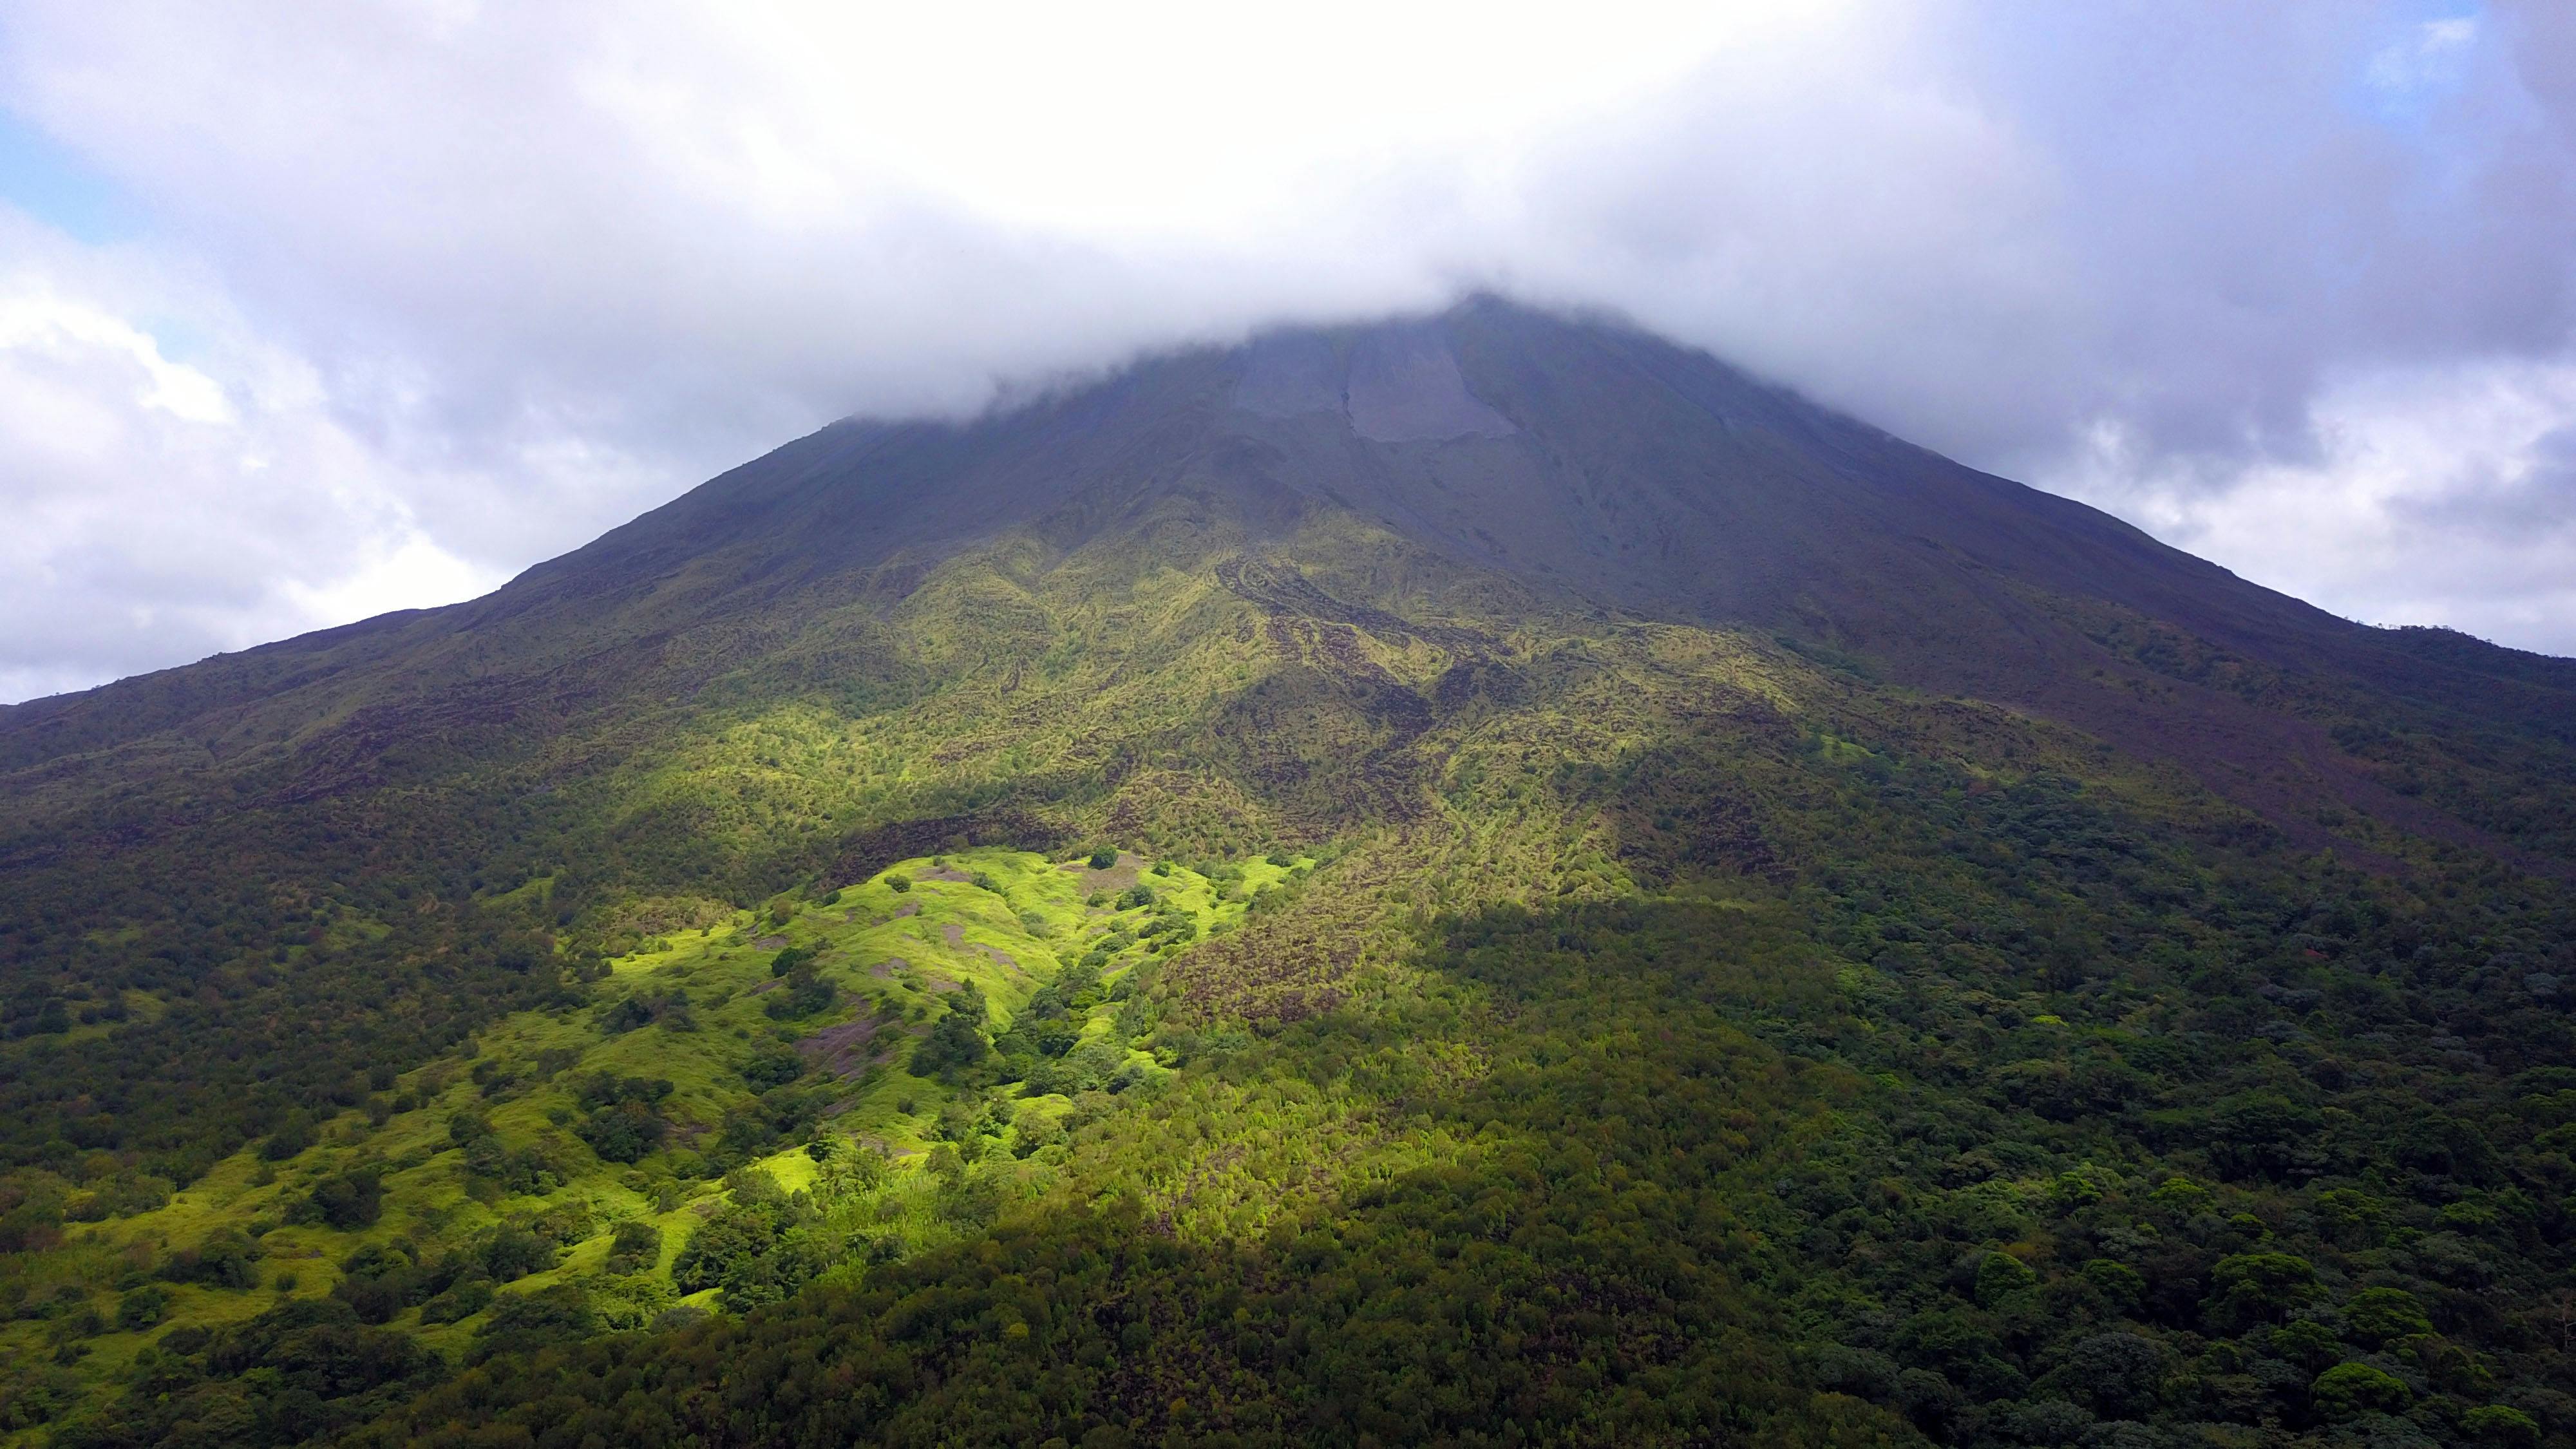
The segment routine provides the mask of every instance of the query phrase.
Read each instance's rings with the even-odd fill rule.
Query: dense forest
[[[1183,490],[1086,539],[1039,527],[851,583],[801,575],[690,629],[560,645],[497,612],[444,643],[500,682],[398,702],[333,694],[359,666],[252,655],[133,684],[123,726],[62,709],[9,720],[0,842],[0,1432],[42,1445],[1387,1444],[2576,1445],[2576,926],[2566,671],[2443,635],[2367,637],[2387,675],[2185,629],[2120,603],[2033,593],[2107,705],[1928,681],[1857,633],[1647,617],[1490,570],[1335,509],[1269,537]]]

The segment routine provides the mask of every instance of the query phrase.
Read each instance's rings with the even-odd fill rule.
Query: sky
[[[2171,0],[1747,3],[1136,5],[407,0],[335,6],[0,0],[0,701],[64,691],[386,611],[464,599],[835,416],[971,412],[1008,387],[1264,326],[1434,307],[1469,288],[1617,311],[1967,462],[2096,504],[2253,579],[2371,624],[2440,623],[2523,648],[2576,656],[2576,10],[2556,0]]]

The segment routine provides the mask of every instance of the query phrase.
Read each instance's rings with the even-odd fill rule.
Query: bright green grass
[[[792,903],[790,918],[739,910],[726,925],[657,934],[596,983],[593,1008],[522,1012],[499,1020],[464,1051],[404,1075],[396,1090],[420,1102],[375,1126],[353,1109],[322,1125],[316,1146],[274,1164],[245,1149],[150,1213],[71,1229],[60,1247],[23,1257],[13,1274],[35,1301],[75,1284],[112,1324],[119,1291],[169,1255],[229,1228],[254,1234],[263,1249],[259,1285],[244,1291],[167,1283],[169,1314],[144,1332],[111,1331],[84,1339],[74,1369],[93,1393],[127,1374],[148,1342],[173,1328],[235,1323],[272,1305],[287,1274],[295,1296],[326,1295],[341,1276],[339,1264],[366,1243],[408,1239],[429,1254],[569,1206],[586,1211],[593,1231],[567,1246],[556,1268],[505,1285],[513,1293],[576,1280],[614,1300],[712,1305],[712,1290],[682,1301],[670,1292],[669,1267],[722,1185],[698,1176],[690,1138],[703,1141],[755,1095],[738,1070],[758,1049],[884,1012],[882,1057],[858,1078],[834,1081],[832,1109],[817,1132],[887,1153],[893,1169],[884,1185],[844,1212],[901,1233],[916,1249],[954,1235],[933,1204],[937,1186],[923,1169],[943,1109],[960,1096],[1017,1095],[1020,1087],[953,1087],[903,1070],[914,1046],[949,994],[970,984],[985,997],[998,1036],[1035,992],[1115,928],[1139,924],[1154,908],[1119,906],[1099,884],[1138,879],[1153,888],[1162,910],[1187,912],[1203,938],[1235,929],[1253,894],[1313,862],[1246,861],[1225,885],[1189,868],[1128,855],[1098,879],[1084,865],[1001,848],[902,861],[876,877]],[[573,1134],[580,1081],[598,1072],[673,1082],[662,1110],[676,1128],[664,1149],[631,1166],[601,1161]],[[544,1193],[497,1196],[468,1177],[447,1127],[454,1115],[483,1113],[506,1148],[542,1147],[567,1175]],[[369,1165],[382,1170],[386,1196],[379,1221],[355,1232],[285,1221],[320,1178]],[[821,948],[818,971],[840,991],[832,1009],[788,1025],[765,1016],[773,959],[783,945]],[[598,1024],[599,1009],[631,994],[667,997],[685,991],[695,1031],[658,1023],[612,1035]],[[601,1273],[616,1224],[640,1217],[662,1229],[663,1257],[651,1272],[621,1279]],[[43,1321],[0,1324],[0,1352],[24,1365],[47,1362],[56,1351]],[[453,1356],[469,1345],[482,1314],[450,1325],[423,1325],[414,1307],[392,1322]],[[819,1169],[800,1143],[757,1162],[791,1192],[813,1186]],[[1065,1117],[1073,1104],[1059,1094],[1016,1101],[1017,1120]],[[1110,987],[1157,955],[1138,944],[1103,968]],[[1107,999],[1087,1009],[1084,1036],[1110,1033],[1121,1002]],[[472,1072],[485,1064],[517,1085],[487,1098]],[[1158,1074],[1151,1053],[1131,1048],[1129,1059]]]

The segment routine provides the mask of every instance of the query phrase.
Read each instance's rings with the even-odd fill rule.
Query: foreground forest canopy
[[[2328,619],[2068,504],[1971,473],[1638,334],[1478,300],[1439,318],[1180,356],[974,425],[841,426],[782,450],[472,605],[384,620],[0,714],[0,1429],[24,1444],[1888,1444],[2154,1446],[2576,1444],[2576,664]]]

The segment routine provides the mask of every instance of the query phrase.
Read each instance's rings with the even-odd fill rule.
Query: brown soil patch
[[[892,956],[870,968],[870,973],[880,978],[891,979],[900,971],[907,967],[908,962],[900,956]]]
[[[995,963],[1009,969],[1022,970],[1020,963],[1010,954],[981,943],[971,943],[965,940],[962,927],[952,922],[942,925],[942,931],[948,946],[954,950],[979,953]],[[954,983],[936,989],[951,989]]]
[[[1086,860],[1063,864],[1057,869],[1074,877],[1084,895],[1096,891],[1122,892],[1136,884],[1146,863],[1144,857],[1121,851],[1115,865],[1106,870],[1092,870]]]
[[[916,879],[956,883],[970,883],[972,877],[953,868],[942,868],[921,873]]]
[[[917,915],[919,911],[919,903],[910,901],[906,901],[897,906],[889,919],[898,919]]]
[[[784,949],[788,944],[788,939],[781,935],[758,937],[753,944],[755,949],[769,951]]]
[[[845,1080],[859,1076],[881,1053],[875,1042],[881,1023],[873,1018],[863,1018],[846,1024],[825,1029],[799,1041],[795,1047],[808,1063]]]

